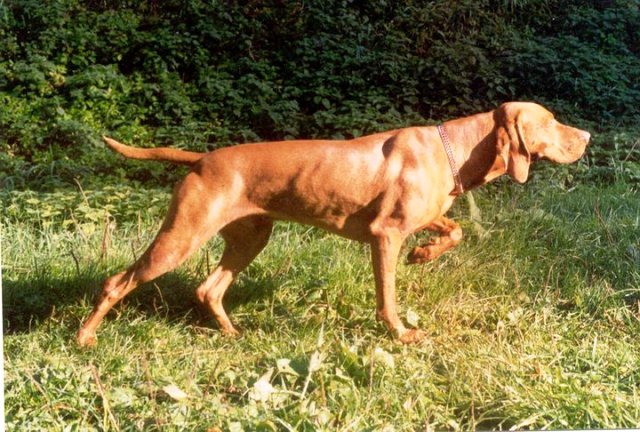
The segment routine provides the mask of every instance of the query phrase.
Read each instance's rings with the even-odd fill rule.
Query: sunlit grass
[[[150,191],[126,203],[131,212],[111,219],[62,212],[60,217],[71,220],[67,225],[19,215],[30,204],[17,200],[14,214],[2,226],[6,421],[9,429],[36,430],[191,430],[372,430],[555,428],[634,427],[640,422],[640,343],[640,199],[630,185],[578,186],[569,191],[534,179],[526,188],[503,183],[473,194],[482,217],[474,223],[463,198],[452,211],[467,233],[464,243],[435,262],[420,266],[398,266],[398,296],[403,316],[429,332],[429,339],[419,346],[400,346],[375,319],[373,280],[367,247],[316,230],[287,223],[278,224],[268,247],[230,289],[226,303],[232,319],[244,333],[239,339],[224,338],[194,300],[193,290],[214,266],[222,246],[216,239],[177,270],[137,290],[110,314],[98,331],[99,345],[93,349],[77,349],[73,338],[103,279],[127,265],[142,252],[159,227],[161,210],[150,210],[145,197],[167,192]],[[174,384],[187,395],[184,399],[167,387]],[[424,238],[410,238],[404,253]],[[93,207],[92,191],[86,191],[89,208]],[[37,198],[46,204],[47,194]]]

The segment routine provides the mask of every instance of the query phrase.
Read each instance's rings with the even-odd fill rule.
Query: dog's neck
[[[445,123],[448,132],[455,161],[459,169],[464,190],[468,190],[486,183],[506,173],[506,162],[497,152],[496,132],[497,126],[495,122],[493,112],[488,112],[446,122]]]

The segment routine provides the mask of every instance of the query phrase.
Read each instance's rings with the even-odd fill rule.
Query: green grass
[[[134,292],[108,316],[98,332],[99,344],[94,350],[75,347],[74,336],[104,278],[127,265],[144,250],[159,226],[166,190],[126,191],[123,199],[110,198],[113,190],[69,191],[55,195],[15,192],[5,195],[2,237],[6,423],[9,430],[289,430],[393,430],[634,427],[640,424],[640,205],[638,189],[621,182],[601,186],[581,184],[567,190],[541,172],[525,188],[504,182],[473,193],[482,217],[474,222],[463,197],[452,211],[467,233],[464,243],[438,260],[421,266],[398,266],[398,294],[402,315],[430,332],[429,340],[419,346],[399,346],[374,318],[375,297],[367,247],[307,227],[279,223],[268,247],[232,287],[225,300],[232,319],[244,333],[239,339],[224,338],[194,300],[193,292],[221,253],[221,241],[214,240],[178,270]],[[162,389],[173,383],[187,395],[179,401]],[[404,253],[426,236],[410,238]]]

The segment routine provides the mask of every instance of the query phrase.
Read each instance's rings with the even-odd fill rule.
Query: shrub
[[[52,160],[67,160],[70,166],[99,159],[98,167],[110,160],[96,151],[101,134],[110,134],[134,144],[167,145],[202,150],[238,142],[299,137],[352,137],[382,129],[463,115],[492,108],[503,101],[521,99],[541,101],[563,115],[603,125],[636,124],[640,115],[640,13],[638,0],[613,0],[598,2],[543,0],[465,0],[458,2],[404,2],[339,0],[278,2],[271,0],[208,2],[197,0],[172,0],[156,2],[58,0],[44,3],[31,0],[14,0],[5,5],[0,18],[0,102],[7,108],[0,112],[0,146],[16,169],[23,169],[18,159],[30,164],[48,164]],[[157,178],[152,169],[135,169],[135,179]]]

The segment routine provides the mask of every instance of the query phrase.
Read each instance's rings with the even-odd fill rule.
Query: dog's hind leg
[[[202,200],[204,185],[197,174],[192,173],[176,188],[168,214],[159,232],[151,245],[135,264],[128,269],[107,279],[91,313],[78,332],[77,341],[80,346],[92,345],[96,344],[96,330],[104,317],[114,305],[140,284],[150,281],[175,268],[184,261],[199,247],[214,234],[225,225],[226,221],[221,218],[227,197],[220,195],[207,200]]]
[[[237,335],[238,331],[234,328],[225,311],[222,302],[224,294],[233,281],[237,274],[247,267],[267,244],[272,230],[272,220],[263,216],[251,216],[233,222],[225,227],[220,233],[224,238],[226,245],[220,261],[217,267],[199,287],[196,291],[196,295],[199,300],[212,314],[216,320],[222,332],[231,335]]]

